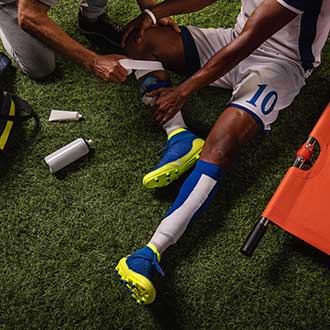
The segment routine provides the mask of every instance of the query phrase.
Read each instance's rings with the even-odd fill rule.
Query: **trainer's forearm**
[[[217,0],[166,0],[154,7],[152,10],[157,19],[170,16],[189,13],[196,12],[208,6]]]
[[[22,28],[26,30],[47,44],[51,48],[61,55],[69,58],[90,70],[95,60],[96,54],[92,51],[84,47],[73,39],[53,21],[48,17],[47,13],[48,7],[39,2],[37,3],[32,0],[20,0],[18,12],[19,12],[19,22]]]
[[[281,5],[275,0],[265,0],[263,4],[253,13],[247,22],[241,34],[225,47],[218,52],[208,61],[204,67],[197,72],[180,86],[182,93],[186,96],[204,87],[209,85],[226,74],[252,53],[264,42],[274,34],[290,22],[297,14],[287,9]]]

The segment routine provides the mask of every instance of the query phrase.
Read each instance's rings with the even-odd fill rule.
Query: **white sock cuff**
[[[163,125],[164,130],[166,131],[167,135],[169,135],[174,131],[180,128],[187,128],[183,118],[182,113],[180,110],[175,116]]]

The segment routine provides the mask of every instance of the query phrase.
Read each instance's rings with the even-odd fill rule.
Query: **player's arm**
[[[19,24],[22,28],[35,36],[44,42],[50,47],[60,54],[71,59],[103,79],[117,82],[121,82],[125,81],[128,72],[118,64],[118,56],[99,56],[94,52],[84,47],[73,39],[55,23],[48,16],[49,7],[37,0],[20,0],[18,3],[18,20]]]
[[[184,14],[189,13],[196,12],[208,6],[217,0],[166,0],[152,7],[152,12],[155,16],[156,22],[161,22],[164,18],[180,14]],[[136,37],[136,42],[141,43],[144,36],[144,31],[153,26],[153,22],[150,16],[145,13],[141,13],[138,17],[128,24],[126,31],[124,35],[122,43],[122,47],[124,47],[127,39],[134,30]],[[178,32],[180,30],[176,29]]]
[[[265,0],[255,11],[248,20],[241,34],[225,47],[223,48],[208,61],[205,66],[180,85],[171,89],[160,89],[154,92],[152,96],[158,96],[156,103],[156,120],[161,123],[165,122],[172,117],[181,109],[189,96],[195,91],[209,85],[227,73],[259,47],[264,42],[274,34],[281,29],[298,15],[294,12],[281,5],[277,0]]]
[[[206,65],[183,84],[181,88],[184,95],[189,95],[193,92],[212,83],[227,73],[259,47],[263,43],[273,35],[285,26],[297,16],[297,14],[283,6],[276,0],[265,0],[253,13],[248,20],[241,34],[225,47],[213,56]]]

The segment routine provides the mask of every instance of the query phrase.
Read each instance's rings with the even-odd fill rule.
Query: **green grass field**
[[[272,226],[253,258],[249,260],[240,254],[239,249],[249,231],[263,210],[294,158],[295,151],[303,142],[329,100],[330,92],[330,44],[324,50],[323,65],[316,71],[292,106],[283,112],[269,137],[260,136],[244,149],[235,167],[227,177],[222,190],[210,208],[177,245],[166,252],[162,264],[167,276],[157,281],[158,298],[149,308],[136,306],[118,282],[113,270],[119,259],[144,245],[175,198],[182,180],[163,190],[149,191],[142,186],[142,176],[158,162],[166,136],[153,122],[149,113],[141,103],[132,77],[124,87],[102,82],[68,61],[59,58],[57,72],[47,82],[37,83],[18,71],[10,73],[7,81],[1,83],[30,102],[40,118],[40,130],[32,122],[25,126],[0,175],[0,329],[12,330],[17,329],[98,329],[159,329],[320,330],[330,328],[330,259],[313,248]],[[207,87],[192,97],[184,112],[186,120],[195,131],[205,136],[229,100],[231,92]],[[78,137],[93,138],[95,153],[56,176],[51,175],[42,158]],[[218,2],[200,13],[178,17],[179,23],[203,26],[233,26],[240,7],[239,0]],[[78,32],[76,27],[77,1],[63,0],[51,12],[52,17],[72,36],[89,47],[88,43]],[[139,12],[134,0],[109,2],[108,14],[124,24]],[[48,123],[50,109],[79,110],[86,120],[77,123]]]

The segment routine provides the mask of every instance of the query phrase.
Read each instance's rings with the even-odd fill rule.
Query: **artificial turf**
[[[103,82],[66,60],[58,59],[56,73],[44,83],[33,81],[19,71],[11,72],[1,84],[29,101],[40,118],[40,129],[32,121],[20,131],[11,151],[2,162],[0,181],[0,329],[218,329],[271,330],[297,329],[312,330],[330,329],[330,292],[329,257],[272,226],[252,259],[247,259],[240,254],[239,249],[251,227],[259,217],[294,157],[295,150],[302,144],[329,100],[330,93],[330,48],[328,43],[323,54],[323,64],[314,74],[292,106],[281,113],[270,136],[260,136],[242,150],[241,156],[223,184],[223,189],[205,215],[194,224],[176,246],[165,253],[162,264],[167,276],[157,280],[158,298],[151,307],[137,307],[119,284],[113,270],[119,259],[145,244],[175,197],[182,180],[162,190],[148,191],[141,184],[143,175],[156,164],[165,143],[165,135],[153,122],[149,113],[141,103],[132,78],[123,86]],[[195,131],[205,136],[229,99],[231,92],[207,87],[191,98],[184,112],[187,121]],[[92,138],[94,142],[94,151],[90,156],[56,176],[50,174],[43,160],[45,156],[78,137]],[[232,26],[239,11],[239,0],[218,2],[199,13],[177,17],[178,23],[202,26]],[[86,46],[91,46],[78,32],[76,26],[77,2],[72,0],[63,0],[51,11],[51,15],[68,33]],[[134,0],[112,0],[108,7],[109,15],[124,24],[139,12]],[[51,109],[79,110],[86,119],[78,123],[51,123],[47,121]]]

